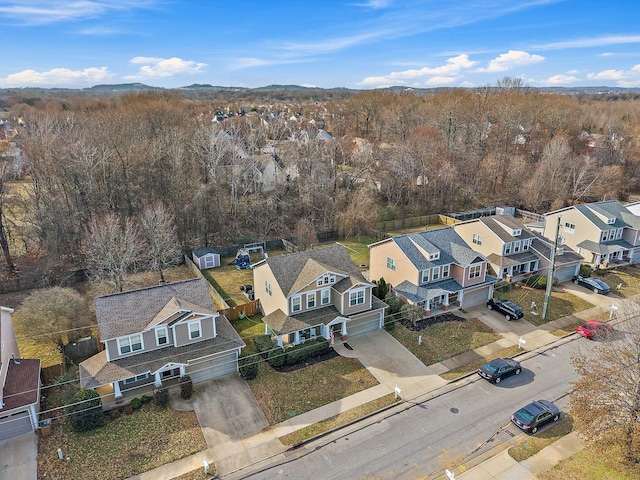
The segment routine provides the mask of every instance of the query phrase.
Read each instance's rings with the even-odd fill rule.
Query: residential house
[[[195,265],[201,270],[217,267],[221,265],[221,260],[220,253],[216,250],[210,247],[200,247],[192,250],[192,258]]]
[[[255,299],[259,299],[268,334],[274,335],[279,346],[295,345],[310,339],[322,337],[329,340],[340,337],[344,339],[382,328],[384,319],[384,311],[387,305],[372,295],[373,284],[367,281],[341,245],[272,257],[262,260],[253,266]]]
[[[555,251],[553,262],[553,277],[555,282],[562,282],[571,280],[574,276],[578,275],[584,258],[566,245],[558,245]],[[551,253],[554,246],[554,242],[544,237],[540,234],[536,232],[532,232],[534,236],[531,246],[531,251],[534,252],[541,262],[537,274],[547,277],[551,260]]]
[[[469,247],[460,235],[450,227],[440,229],[395,236],[370,245],[370,279],[384,278],[398,296],[410,304],[421,306],[426,317],[437,315],[449,310],[468,307],[486,302],[492,295],[496,278],[488,274],[489,263],[486,257]]]
[[[611,200],[585,204],[580,204],[549,212],[544,215],[544,224],[543,235],[549,239],[554,239],[559,226],[560,243],[569,247],[574,250],[584,258],[585,262],[596,268],[610,268],[618,266],[640,263],[640,218],[616,200]]]
[[[137,395],[187,374],[196,383],[238,371],[238,357],[245,344],[225,317],[216,311],[205,280],[199,278],[94,298],[99,337],[104,347],[102,351],[80,364],[80,383],[83,388],[93,388],[105,398],[118,400],[130,389]]]
[[[0,305],[0,441],[19,435],[32,432],[39,428],[38,414],[39,414],[41,384],[40,377],[41,363],[39,359],[21,359],[11,317],[14,310]]]

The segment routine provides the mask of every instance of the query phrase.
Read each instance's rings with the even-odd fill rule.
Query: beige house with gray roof
[[[80,383],[83,388],[94,388],[102,395],[118,400],[126,390],[135,390],[138,395],[153,387],[160,387],[168,380],[189,376],[196,383],[238,371],[238,358],[245,344],[225,317],[216,311],[205,280],[200,278],[94,298],[99,335],[105,349],[80,364]]]
[[[386,304],[371,294],[374,284],[366,280],[343,247],[337,245],[329,247],[268,258],[253,266],[255,298],[259,300],[264,316],[263,320],[267,327],[267,334],[275,335],[277,343],[281,346],[298,344],[308,340],[322,337],[329,340],[359,335],[382,328]]]

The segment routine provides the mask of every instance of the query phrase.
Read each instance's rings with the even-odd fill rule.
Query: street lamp
[[[613,320],[612,319],[614,312],[618,310],[618,307],[614,304],[612,304],[610,308],[610,313],[609,320]]]

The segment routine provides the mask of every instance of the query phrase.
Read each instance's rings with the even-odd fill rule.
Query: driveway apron
[[[34,433],[26,433],[0,442],[0,480],[36,480],[37,476],[37,435]]]

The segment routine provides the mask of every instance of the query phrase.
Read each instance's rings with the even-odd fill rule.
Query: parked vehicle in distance
[[[528,433],[535,434],[539,428],[550,422],[556,422],[560,417],[560,409],[552,402],[545,400],[540,400],[532,402],[515,412],[511,417],[511,421],[520,429]]]
[[[518,305],[508,300],[503,301],[491,298],[487,302],[487,308],[490,310],[494,310],[504,315],[508,321],[515,320],[523,317],[523,309]]]
[[[573,283],[577,285],[582,286],[591,290],[596,293],[605,295],[611,292],[611,288],[608,284],[603,281],[595,277],[591,277],[573,276]]]
[[[496,384],[500,383],[502,379],[512,375],[519,375],[521,372],[521,367],[519,362],[510,358],[497,358],[487,363],[479,368],[477,373],[482,377],[486,379],[490,382]]]
[[[594,320],[590,320],[581,325],[577,327],[576,332],[588,339],[595,339],[605,337],[613,333],[613,327],[606,323]]]

